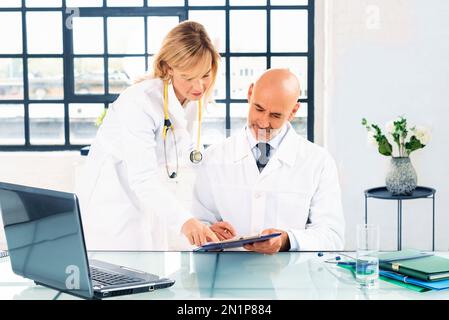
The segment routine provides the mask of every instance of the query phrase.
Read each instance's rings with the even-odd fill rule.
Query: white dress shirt
[[[281,128],[281,129],[279,133],[269,141],[267,142],[270,146],[270,151],[269,158],[271,158],[275,153],[281,143],[289,128],[289,126],[285,125]],[[260,158],[261,152],[257,145],[259,143],[263,141],[258,141],[254,136],[251,130],[247,127],[245,129],[248,141],[252,152],[256,161]]]

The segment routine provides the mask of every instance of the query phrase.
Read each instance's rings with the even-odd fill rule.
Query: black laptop
[[[14,273],[33,280],[38,284],[81,297],[90,299],[101,298],[151,291],[172,286],[175,281],[167,278],[162,278],[156,275],[96,260],[88,260],[85,244],[78,200],[75,194],[18,185],[9,184],[0,182],[0,206],[12,268]]]

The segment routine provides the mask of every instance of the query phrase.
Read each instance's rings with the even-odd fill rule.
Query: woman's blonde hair
[[[194,70],[195,74],[190,75],[193,78],[201,77],[210,70],[212,82],[205,95],[206,99],[210,97],[216,80],[220,56],[209,37],[203,25],[193,21],[184,21],[172,29],[166,36],[163,41],[162,46],[154,58],[152,77],[164,80],[170,80],[169,69],[174,68],[181,70]]]

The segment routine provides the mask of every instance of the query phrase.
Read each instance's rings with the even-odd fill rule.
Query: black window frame
[[[148,3],[152,0],[143,0],[143,7],[107,7],[105,0],[102,7],[85,7],[79,8],[79,17],[103,17],[104,47],[104,54],[87,54],[77,55],[73,54],[73,30],[66,27],[66,22],[73,17],[73,8],[66,7],[66,0],[62,0],[62,7],[40,8],[25,7],[26,0],[22,0],[21,8],[0,8],[0,12],[21,12],[22,18],[22,40],[23,50],[21,54],[0,54],[0,58],[21,58],[23,63],[23,100],[0,100],[0,106],[5,105],[24,105],[24,123],[25,145],[0,145],[0,151],[55,151],[78,150],[87,145],[70,144],[70,128],[69,105],[79,103],[92,103],[103,104],[105,108],[117,98],[119,94],[109,94],[109,81],[108,58],[137,56],[138,57],[145,57],[145,66],[148,71],[148,58],[153,55],[147,52],[147,16],[178,16],[181,21],[188,19],[189,11],[200,10],[217,10],[224,11],[226,27],[225,52],[220,55],[226,63],[226,99],[217,99],[216,102],[225,104],[226,108],[225,128],[227,137],[231,131],[231,113],[230,106],[234,103],[247,103],[246,99],[231,99],[231,62],[231,57],[267,57],[267,68],[271,68],[271,57],[307,57],[308,70],[307,97],[298,101],[307,104],[307,139],[314,142],[314,85],[315,47],[314,43],[315,27],[315,0],[308,0],[308,5],[271,5],[271,1],[267,0],[267,4],[260,6],[233,6],[229,4],[230,0],[225,0],[225,6],[189,6],[188,0],[184,0],[184,7],[149,7]],[[272,10],[306,10],[308,14],[308,52],[271,52],[271,33],[270,18]],[[265,10],[267,15],[266,26],[267,47],[265,52],[253,53],[249,52],[237,53],[230,52],[230,10]],[[62,12],[63,44],[63,52],[59,54],[28,54],[27,49],[26,12],[47,12],[50,11]],[[60,100],[34,100],[29,98],[28,69],[28,58],[51,58],[63,58],[63,81],[64,98]],[[30,138],[29,104],[58,103],[64,105],[64,129],[65,143],[61,145],[31,145]],[[107,17],[144,17],[145,50],[144,54],[109,54],[107,48]],[[75,95],[74,62],[75,57],[95,57],[104,59],[104,85],[105,93],[100,95]]]

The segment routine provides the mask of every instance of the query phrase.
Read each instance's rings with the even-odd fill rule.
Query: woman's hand
[[[181,231],[187,238],[192,245],[200,246],[208,242],[219,242],[219,240],[215,234],[208,226],[201,222],[197,219],[191,218],[184,223],[181,229]]]

